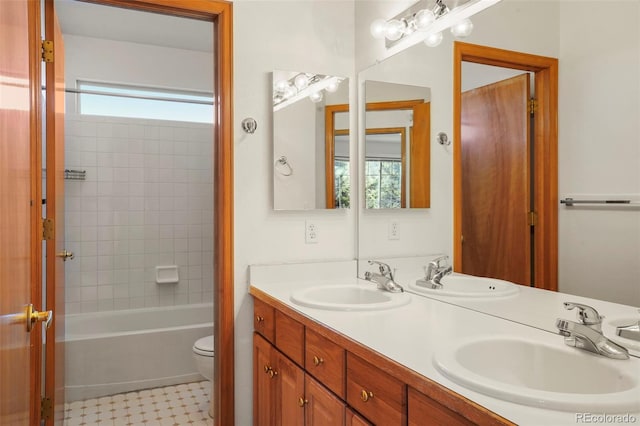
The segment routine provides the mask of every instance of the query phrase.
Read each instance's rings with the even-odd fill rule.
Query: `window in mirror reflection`
[[[365,174],[365,198],[366,208],[399,208],[404,206],[406,197],[406,188],[404,176],[405,168],[406,129],[402,128],[396,128],[366,129]]]
[[[365,117],[366,132],[365,145],[365,186],[364,191],[366,208],[376,209],[399,208],[430,208],[430,89],[426,87],[411,86],[384,82],[365,81],[366,112]]]
[[[349,89],[347,79],[330,75],[296,71],[283,71],[275,70],[273,74],[273,156],[274,210],[305,210],[343,208],[350,208],[349,193],[350,188],[349,171],[349,143],[348,130],[349,122],[348,101]],[[334,140],[334,131],[338,129],[345,130],[347,136],[338,142]],[[278,159],[286,157],[289,170],[278,166]]]

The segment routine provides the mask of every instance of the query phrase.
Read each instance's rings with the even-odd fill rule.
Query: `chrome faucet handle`
[[[432,280],[441,267],[440,262],[448,259],[448,255],[442,255],[431,260],[425,268],[424,266],[425,274],[425,279],[428,281]]]
[[[588,305],[572,302],[564,302],[565,309],[570,310],[577,308],[578,310],[577,315],[580,323],[590,327],[598,331],[601,331],[601,324],[604,317],[599,314],[596,309]]]
[[[371,265],[377,264],[379,267],[379,272],[383,275],[388,275],[392,276],[392,272],[390,266],[387,264],[382,262],[371,260],[367,262]]]

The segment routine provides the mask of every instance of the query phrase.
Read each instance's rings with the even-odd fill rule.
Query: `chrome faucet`
[[[579,303],[565,302],[564,305],[565,309],[571,310],[577,308],[578,322],[571,321],[559,318],[556,321],[556,326],[559,330],[559,334],[565,337],[565,344],[604,356],[615,359],[628,359],[629,355],[627,349],[611,341],[602,334],[601,325],[603,317],[593,307]]]
[[[450,266],[446,267],[441,265],[441,261],[448,261],[448,256],[444,255],[431,260],[425,269],[425,278],[416,280],[416,285],[434,289],[439,289],[443,287],[441,281],[444,276],[452,273],[452,267]]]
[[[365,272],[365,279],[372,282],[376,283],[380,289],[395,293],[404,291],[403,287],[394,281],[393,273],[389,265],[382,262],[369,260],[368,263],[371,265],[377,264],[379,268],[379,273],[370,272],[370,271]]]
[[[616,334],[621,337],[634,340],[640,342],[640,319],[639,322],[624,326],[616,326]],[[640,314],[640,309],[639,312]]]

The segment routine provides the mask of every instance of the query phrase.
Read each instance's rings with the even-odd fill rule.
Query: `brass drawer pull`
[[[318,366],[324,363],[324,359],[320,357],[316,356],[313,357],[313,362],[315,366]]]
[[[373,391],[372,393],[371,391],[367,392],[367,391],[363,389],[361,392],[361,399],[363,402],[367,402],[370,399],[374,397]]]
[[[300,398],[299,396],[298,403],[299,407],[304,407],[304,405],[308,404],[308,400],[304,399],[305,398],[301,396]]]
[[[267,373],[271,379],[278,376],[278,372],[270,368],[268,372]]]
[[[257,315],[256,318],[256,322],[259,323],[263,322],[264,321],[264,317],[263,317],[259,315]]]
[[[271,369],[272,371],[272,368],[270,366],[266,365],[264,365],[264,372],[268,374]]]

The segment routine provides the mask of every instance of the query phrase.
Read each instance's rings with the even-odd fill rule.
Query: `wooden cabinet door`
[[[347,408],[346,411],[346,417],[345,426],[372,426],[372,424],[370,423],[362,417],[360,416],[355,412],[349,408]]]
[[[306,400],[305,419],[305,425],[310,426],[345,426],[345,411],[346,405],[318,382],[308,375],[305,376],[305,396]]]
[[[254,333],[253,374],[253,418],[254,426],[265,426],[276,425],[275,400],[276,389],[274,380],[271,376],[274,367],[273,356],[274,350],[270,343],[257,333]]]
[[[276,387],[275,394],[275,407],[277,422],[278,425],[287,426],[298,426],[304,424],[304,371],[293,362],[277,350],[274,350],[276,361],[276,369],[273,378]]]

